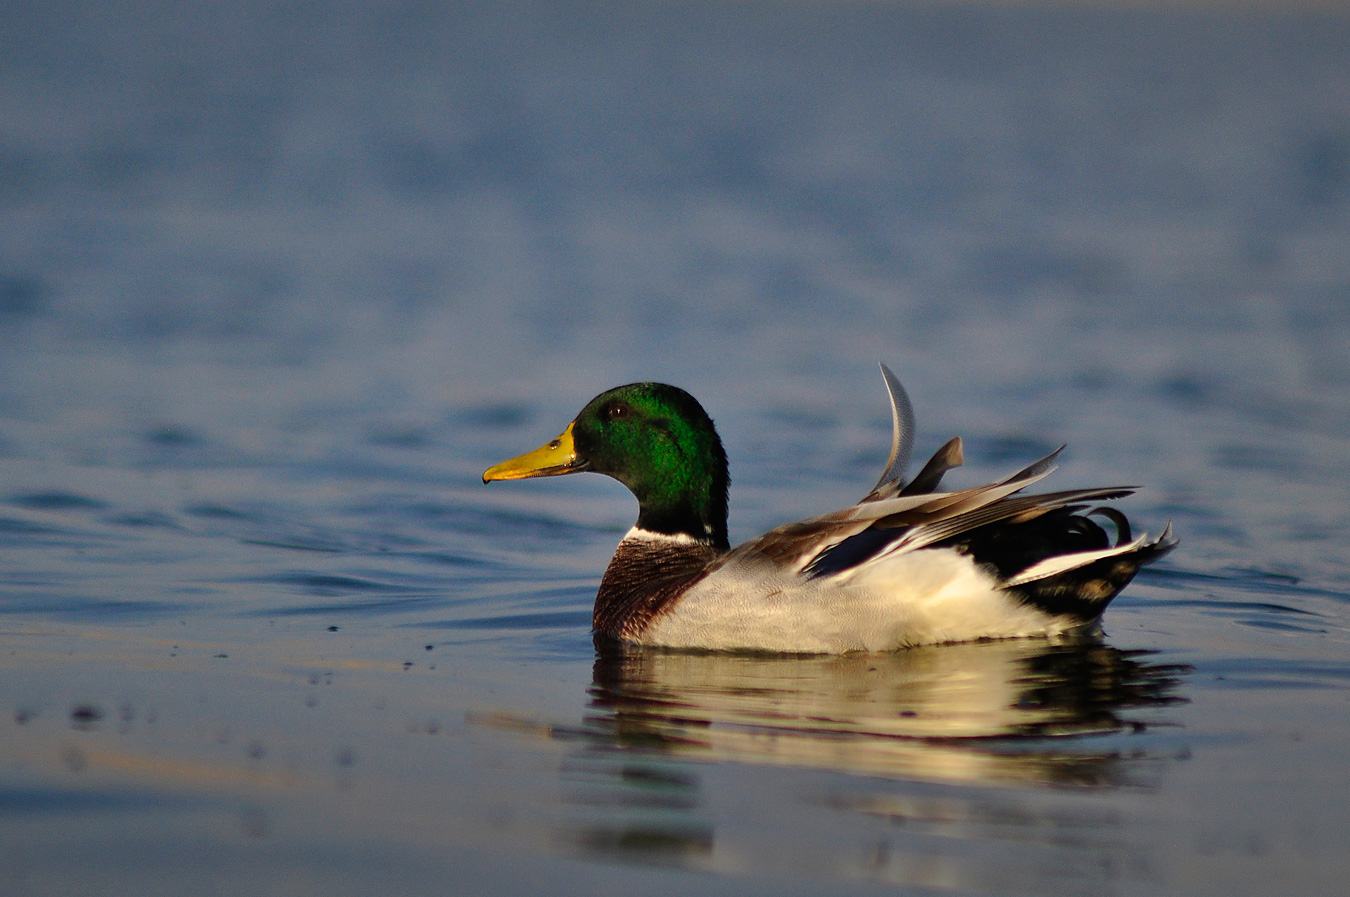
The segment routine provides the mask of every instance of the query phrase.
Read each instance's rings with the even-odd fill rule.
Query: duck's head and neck
[[[635,383],[609,390],[590,401],[558,438],[530,453],[496,465],[483,473],[484,482],[574,473],[589,470],[610,476],[627,486],[639,502],[638,528],[650,533],[676,537],[686,536],[721,551],[727,550],[727,498],[729,479],[725,452],[710,417],[693,397],[676,387],[655,383]]]

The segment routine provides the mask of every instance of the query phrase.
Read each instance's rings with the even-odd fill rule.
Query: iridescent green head
[[[484,473],[484,481],[558,475],[588,470],[609,475],[627,486],[639,500],[638,526],[651,532],[688,535],[722,549],[727,548],[727,494],[729,483],[725,453],[709,416],[693,397],[676,387],[655,383],[635,383],[609,390],[590,401],[558,438],[535,451],[493,467]]]

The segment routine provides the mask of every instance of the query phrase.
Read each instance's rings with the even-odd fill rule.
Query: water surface
[[[59,10],[19,2],[0,14],[0,893],[580,893],[1341,894],[1350,714],[1350,302],[1350,26],[1334,12],[884,4],[397,5],[165,4],[124,2]],[[481,486],[483,468],[553,437],[592,394],[632,379],[667,379],[697,394],[720,425],[732,464],[732,541],[860,498],[883,465],[890,428],[877,360],[899,372],[919,410],[919,454],[962,434],[968,462],[951,483],[984,483],[1068,442],[1054,485],[1145,484],[1124,506],[1140,531],[1173,522],[1183,546],[1116,599],[1100,640],[1064,646],[1014,641],[835,659],[596,651],[587,628],[598,575],[637,510],[623,487],[595,476]]]

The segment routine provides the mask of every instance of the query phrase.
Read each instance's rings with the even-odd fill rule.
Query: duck
[[[892,441],[889,457],[878,482],[856,505],[775,528],[732,549],[728,540],[729,471],[726,454],[711,418],[695,398],[678,387],[654,382],[631,383],[605,391],[588,402],[558,437],[535,450],[492,466],[483,473],[483,483],[594,472],[617,479],[638,499],[638,521],[620,542],[601,579],[591,619],[597,644],[618,642],[669,649],[810,654],[894,651],[915,646],[1014,638],[1063,639],[1100,631],[1102,612],[1143,566],[1164,556],[1178,545],[1169,522],[1158,537],[1133,536],[1129,521],[1119,509],[1095,503],[1123,498],[1141,487],[1115,486],[1023,493],[1055,470],[1062,447],[1000,481],[944,492],[941,479],[965,460],[960,436],[946,442],[912,479],[905,479],[916,430],[913,405],[895,373],[880,365],[891,405]]]

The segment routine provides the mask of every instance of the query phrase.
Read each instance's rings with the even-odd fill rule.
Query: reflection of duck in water
[[[561,813],[546,822],[552,843],[585,856],[726,871],[743,870],[757,850],[781,873],[783,836],[802,871],[814,876],[837,862],[839,874],[875,877],[880,869],[901,883],[930,883],[936,891],[967,880],[1000,883],[1024,861],[1040,868],[1096,861],[1118,822],[1111,816],[1084,816],[1082,802],[1061,800],[1062,786],[1084,788],[1151,787],[1185,748],[1168,732],[1153,734],[1153,726],[1168,724],[1165,707],[1183,700],[1176,687],[1187,667],[1159,664],[1085,638],[1050,644],[1042,640],[1001,640],[874,654],[795,656],[717,652],[680,652],[634,645],[606,645],[596,660],[587,714],[581,725],[558,725],[502,713],[474,714],[472,723],[540,736],[569,746],[557,769]],[[999,851],[970,853],[971,839],[1011,840],[1019,861]],[[831,827],[830,839],[801,842],[800,820]],[[734,769],[739,764],[793,768],[786,776]],[[885,828],[858,826],[855,814],[885,820]]]
[[[1138,734],[1154,719],[1148,712],[1183,700],[1173,693],[1184,667],[1152,663],[1088,638],[1049,646],[1044,641],[1008,640],[914,649],[897,653],[807,657],[675,652],[629,645],[603,649],[595,665],[587,740],[697,759],[809,766],[892,777],[990,783],[1023,781],[1110,785],[1130,779],[1117,739],[1064,740],[1063,736]]]
[[[710,418],[692,397],[675,387],[643,382],[613,389],[593,399],[557,439],[535,451],[486,470],[483,481],[557,475],[593,469],[625,484],[639,500],[639,521],[618,546],[597,594],[593,622],[597,634],[614,639],[666,647],[831,653],[1023,636],[1054,636],[1094,626],[1108,603],[1140,568],[1176,546],[1168,528],[1157,540],[1132,539],[1124,514],[1083,504],[1128,495],[1130,487],[1091,488],[1036,495],[1017,494],[1052,471],[1056,453],[992,485],[948,493],[936,491],[945,472],[963,461],[959,438],[946,444],[911,482],[904,482],[914,431],[911,404],[897,379],[883,366],[891,396],[894,436],[890,461],[878,484],[857,506],[781,527],[730,551],[727,536],[728,463]],[[1110,520],[1116,532],[1115,544],[1093,516]]]

